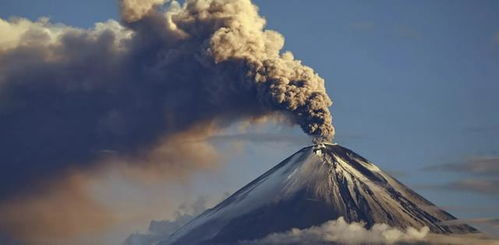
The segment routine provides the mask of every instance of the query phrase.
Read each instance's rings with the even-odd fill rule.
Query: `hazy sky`
[[[313,68],[325,79],[328,92],[334,102],[332,111],[337,132],[336,141],[355,151],[378,165],[431,201],[461,218],[476,218],[499,217],[499,187],[494,186],[499,176],[499,1],[349,1],[259,0],[255,2],[268,22],[268,27],[282,33],[286,39],[286,49],[291,50],[297,58]],[[299,129],[271,125],[260,129],[259,133],[274,132],[293,136],[280,141],[257,141],[258,137],[245,137],[243,149],[232,154],[227,165],[215,171],[192,179],[190,199],[200,194],[217,196],[234,191],[303,146],[307,141],[299,141],[301,133]],[[33,20],[46,15],[53,21],[84,28],[92,27],[95,22],[118,18],[118,10],[115,0],[91,0],[85,1],[63,0],[0,0],[0,17],[22,16]],[[474,172],[474,166],[488,162],[490,173]],[[445,164],[468,166],[452,171]]]

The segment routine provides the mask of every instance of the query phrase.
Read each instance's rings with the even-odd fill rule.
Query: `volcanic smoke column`
[[[248,79],[244,83],[255,83],[258,91],[258,101],[271,108],[289,112],[294,121],[299,124],[307,134],[331,140],[334,135],[331,115],[328,108],[332,103],[326,92],[323,79],[309,67],[302,65],[300,61],[294,59],[293,55],[289,52],[280,53],[284,43],[284,38],[279,33],[268,30],[264,30],[265,20],[257,14],[257,8],[248,1],[212,1],[206,11],[222,12],[232,16],[220,27],[215,31],[210,40],[209,52],[214,58],[216,63],[228,62],[241,64],[243,73],[247,73]],[[232,9],[238,11],[232,14]],[[189,2],[186,9],[190,8]]]
[[[118,162],[169,176],[176,176],[217,163],[216,149],[205,139],[217,134],[232,123],[283,114],[293,123],[300,125],[306,133],[320,140],[332,140],[334,133],[329,107],[332,103],[326,92],[323,79],[288,52],[283,51],[284,37],[275,31],[265,29],[265,21],[250,0],[185,0],[183,4],[174,1],[158,0],[120,0],[121,20],[97,23],[92,28],[84,29],[51,23],[46,17],[35,22],[22,18],[0,19],[0,136],[0,230],[6,230],[20,238],[39,238],[66,229],[65,224],[78,224],[76,231],[81,231],[81,224],[86,215],[74,216],[75,211],[57,219],[56,224],[42,214],[55,211],[40,212],[38,207],[74,207],[74,195],[64,196],[40,194],[50,181],[61,180],[61,190],[70,193],[65,177],[78,170],[100,171],[96,166]],[[33,214],[19,217],[16,213]],[[92,211],[93,203],[86,205]]]
[[[154,18],[166,18],[166,33],[174,33],[179,42],[182,51],[186,52],[204,67],[206,75],[216,74],[210,78],[199,81],[200,85],[208,89],[211,102],[224,103],[233,103],[238,99],[224,102],[224,98],[231,98],[235,94],[243,98],[251,98],[251,102],[238,105],[237,111],[259,114],[276,111],[284,112],[295,123],[299,124],[306,133],[322,140],[332,140],[334,133],[331,115],[328,108],[333,104],[326,92],[323,79],[309,67],[294,58],[291,52],[282,52],[284,37],[277,32],[265,29],[265,19],[259,16],[257,7],[248,0],[189,0],[182,6],[175,2],[172,3],[170,9],[159,17],[154,7],[165,2],[157,0],[141,2],[138,8],[136,1],[125,0],[121,2],[123,22],[138,33],[146,25],[151,25]]]
[[[89,29],[83,29],[52,23],[46,18],[35,22],[20,18],[0,21],[0,136],[0,179],[4,180],[0,189],[0,200],[7,199],[15,193],[31,190],[33,181],[61,174],[70,169],[86,168],[104,161],[107,157],[102,151],[117,153],[113,157],[143,162],[160,149],[184,144],[185,138],[205,139],[218,133],[232,123],[283,114],[293,123],[300,125],[305,132],[321,140],[332,140],[334,133],[329,107],[332,103],[326,92],[323,79],[310,68],[304,65],[289,52],[283,51],[284,37],[275,31],[265,29],[265,19],[259,16],[257,7],[249,0],[186,0],[182,5],[174,1],[167,3],[163,0],[121,0],[121,22],[111,20]],[[178,165],[180,157],[157,157],[170,166]]]

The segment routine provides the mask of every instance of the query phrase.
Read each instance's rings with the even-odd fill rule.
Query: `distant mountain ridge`
[[[473,227],[466,225],[445,225],[441,222],[455,219],[455,217],[437,207],[384,172],[361,156],[342,146],[333,144],[321,144],[304,148],[286,159],[247,185],[213,208],[206,211],[179,229],[166,240],[158,243],[162,245],[207,244],[234,244],[240,241],[260,239],[272,233],[284,232],[294,228],[303,229],[343,217],[348,222],[365,222],[367,229],[377,223],[384,223],[399,229],[428,227],[432,233],[463,233],[478,232]]]

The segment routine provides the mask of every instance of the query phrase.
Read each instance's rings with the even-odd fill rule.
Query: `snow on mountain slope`
[[[206,211],[181,228],[160,245],[194,244],[232,244],[238,241],[259,239],[273,233],[286,231],[295,228],[301,229],[322,224],[327,221],[343,217],[348,222],[364,222],[367,227],[382,223],[401,229],[412,227],[419,229],[426,226],[434,233],[459,233],[476,232],[475,228],[465,225],[442,225],[442,222],[456,218],[440,209],[399,182],[362,157],[342,146],[330,144],[322,144],[304,148],[282,162],[238,191],[215,207]]]

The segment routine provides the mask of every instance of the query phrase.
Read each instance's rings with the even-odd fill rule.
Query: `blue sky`
[[[451,191],[440,186],[460,179],[477,178],[470,173],[428,170],[428,166],[452,163],[458,164],[479,157],[499,158],[499,45],[499,1],[339,1],[259,0],[255,2],[268,22],[268,27],[282,33],[286,39],[286,49],[291,51],[307,65],[315,69],[326,81],[327,90],[334,102],[332,111],[337,132],[336,141],[352,149],[372,161],[433,202],[448,208],[450,212],[462,218],[497,217],[499,202],[497,191],[490,194],[466,191]],[[193,181],[193,195],[203,194],[214,195],[234,191],[301,147],[302,142],[280,143],[257,143],[247,142],[244,149],[234,155],[223,169],[201,176]],[[96,22],[118,18],[116,1],[28,0],[0,0],[0,18],[19,16],[34,19],[47,15],[52,21],[85,28],[90,27]],[[260,130],[264,132],[276,130],[286,134],[301,135],[301,130],[272,125]],[[209,188],[202,187],[205,181],[213,181]]]

